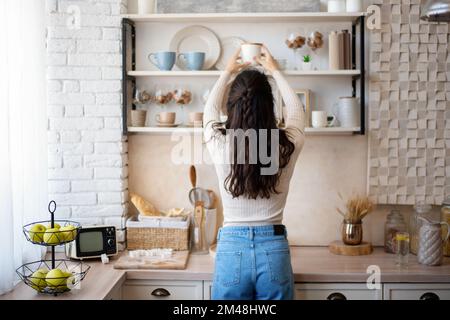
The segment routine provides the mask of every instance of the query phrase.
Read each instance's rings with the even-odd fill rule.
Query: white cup
[[[138,13],[141,14],[151,14],[155,13],[155,0],[138,0]]]
[[[344,0],[329,0],[328,3],[328,12],[345,12],[346,10],[346,1]]]
[[[363,11],[362,6],[362,0],[346,0],[346,11],[349,12],[361,12]]]
[[[251,63],[252,65],[256,65],[257,63],[254,58],[259,58],[261,55],[261,50],[262,44],[258,43],[245,43],[241,45],[241,57],[243,62],[246,63]]]
[[[327,118],[327,112],[325,111],[312,111],[311,118],[312,127],[315,128],[320,128],[327,127],[328,123]]]

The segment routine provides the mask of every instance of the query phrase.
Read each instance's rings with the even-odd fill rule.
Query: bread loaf
[[[133,204],[138,210],[141,215],[150,216],[159,216],[160,212],[155,208],[155,206],[142,197],[134,193],[130,193],[131,199],[131,201]]]

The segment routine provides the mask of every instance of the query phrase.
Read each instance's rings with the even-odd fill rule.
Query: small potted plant
[[[312,59],[310,55],[303,55],[302,64],[302,70],[307,71],[313,70],[312,69]]]
[[[342,226],[341,234],[343,243],[347,245],[357,245],[361,243],[363,238],[362,219],[373,210],[374,205],[372,201],[366,196],[358,195],[354,195],[347,200],[345,204],[345,210],[337,209],[337,210],[344,218]],[[341,195],[338,196],[342,199]]]

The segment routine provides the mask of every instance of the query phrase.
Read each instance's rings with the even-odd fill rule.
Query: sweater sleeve
[[[220,112],[227,86],[227,84],[231,76],[231,73],[225,70],[215,84],[209,96],[204,108],[203,123],[204,129],[204,133],[205,141],[209,141],[214,133],[213,131],[212,125],[216,122],[220,121]]]
[[[286,111],[286,128],[285,130],[289,138],[296,144],[303,141],[304,137],[305,121],[305,114],[303,105],[299,98],[289,84],[280,71],[276,70],[278,71],[273,72],[273,76],[280,91],[282,97],[285,103]]]

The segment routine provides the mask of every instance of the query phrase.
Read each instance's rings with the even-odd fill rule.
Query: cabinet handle
[[[423,294],[420,298],[420,300],[440,300],[439,296],[436,294],[432,292],[427,292]]]
[[[163,288],[158,288],[154,290],[151,293],[151,295],[158,297],[163,297],[170,296],[170,292],[167,290]]]
[[[327,300],[347,300],[347,298],[342,293],[336,292],[335,293],[331,293],[327,298]]]

